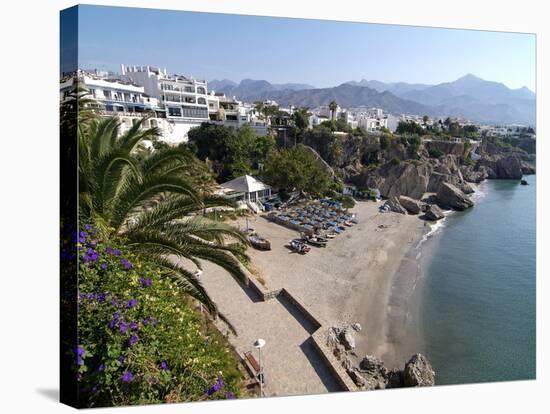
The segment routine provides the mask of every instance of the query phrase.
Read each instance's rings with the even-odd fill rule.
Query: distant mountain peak
[[[469,73],[465,75],[456,80],[457,82],[460,81],[483,81],[483,79],[473,74]]]

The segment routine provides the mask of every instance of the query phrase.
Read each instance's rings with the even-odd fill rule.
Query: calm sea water
[[[452,213],[447,217],[441,230],[436,232],[425,244],[423,257],[424,281],[421,293],[420,321],[425,351],[436,371],[438,384],[449,384],[528,379],[534,379],[536,375],[536,253],[535,248],[536,176],[527,176],[528,186],[521,186],[518,181],[504,180],[491,180],[482,184],[474,207],[468,211]]]

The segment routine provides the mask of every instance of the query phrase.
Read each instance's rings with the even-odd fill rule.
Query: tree
[[[309,112],[309,108],[305,107],[302,107],[295,109],[292,115],[292,118],[296,127],[300,133],[302,133],[308,128],[309,124],[309,118],[310,114]]]
[[[391,136],[390,136],[387,134],[382,134],[380,137],[380,148],[383,150],[389,149],[391,141]]]
[[[239,230],[221,223],[208,220],[196,214],[208,207],[233,206],[227,199],[198,192],[186,175],[190,172],[191,153],[181,148],[170,148],[155,151],[142,159],[136,158],[135,151],[142,141],[156,138],[159,134],[158,128],[141,129],[141,120],[119,138],[119,122],[116,118],[92,119],[86,128],[79,131],[79,214],[82,222],[94,224],[103,238],[116,238],[122,240],[129,249],[156,264],[164,276],[173,279],[183,291],[203,303],[213,315],[217,315],[217,308],[190,267],[201,268],[201,260],[209,261],[222,267],[237,280],[245,281],[246,277],[236,257],[242,254],[241,246],[247,243],[245,236]]]
[[[317,196],[321,196],[331,189],[333,182],[331,175],[322,167],[320,162],[311,150],[302,145],[298,145],[289,149],[281,149],[272,151],[266,162],[265,171],[265,178],[268,183],[281,189],[288,191],[296,190],[301,191]]]
[[[399,121],[396,131],[399,134],[413,134],[422,135],[424,132],[421,126],[416,123],[417,122],[412,121],[408,122],[404,121]]]
[[[212,163],[219,182],[237,177],[241,175],[253,173],[259,164],[264,162],[270,149],[276,144],[272,136],[258,137],[250,126],[246,125],[238,129],[204,123],[199,127],[191,129],[189,133],[189,142],[197,148],[197,156],[202,160],[209,159]]]
[[[429,120],[429,119],[428,115],[424,115],[423,118],[423,124],[426,126]]]
[[[336,113],[338,106],[338,104],[334,100],[329,103],[329,108],[331,112],[331,117],[332,121],[335,121],[336,117]]]

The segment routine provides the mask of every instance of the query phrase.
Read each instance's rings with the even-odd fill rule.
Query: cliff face
[[[521,179],[523,174],[531,174],[535,172],[531,164],[534,156],[523,152],[496,145],[489,141],[484,141],[476,151],[475,162],[470,156],[470,147],[462,142],[455,142],[433,139],[427,139],[415,145],[397,137],[386,139],[384,143],[376,136],[362,137],[350,136],[337,140],[339,150],[337,156],[330,160],[332,166],[346,182],[354,185],[361,189],[367,188],[378,189],[382,197],[394,201],[394,210],[403,211],[397,204],[401,195],[415,200],[421,200],[425,193],[434,193],[430,203],[436,202],[440,207],[463,209],[473,205],[467,195],[474,191],[470,183],[479,183],[486,179]],[[327,147],[315,142],[306,143],[322,154]],[[451,192],[447,184],[451,185]]]

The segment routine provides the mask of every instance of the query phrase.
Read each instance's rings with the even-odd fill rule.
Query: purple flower
[[[136,334],[132,334],[129,340],[129,344],[132,346],[134,346],[138,341],[138,336]]]
[[[99,365],[98,370],[99,372],[103,372],[105,368],[105,364],[103,363]]]
[[[124,364],[125,360],[124,356],[120,355],[117,359],[120,364]]]
[[[90,248],[90,249],[86,250],[88,251],[83,255],[82,259],[84,263],[95,262],[98,258],[98,253],[94,250]]]
[[[104,270],[108,269],[107,268],[107,264],[106,263],[102,263],[101,265],[101,269]]]
[[[121,251],[117,249],[116,248],[113,252],[115,256],[119,257],[121,255]]]
[[[133,265],[126,259],[122,259],[121,262],[121,263],[125,268],[125,269],[129,270],[132,269]]]
[[[121,321],[119,324],[119,329],[122,334],[126,333],[129,327],[127,323],[125,321]]]
[[[140,278],[140,283],[142,288],[147,288],[152,286],[152,279],[150,278]]]
[[[127,370],[128,371],[125,371],[122,377],[123,382],[128,383],[132,382],[134,378],[134,377],[131,371]]]
[[[106,248],[106,253],[111,254],[115,253],[114,252],[114,249],[112,247],[108,246]]]
[[[235,399],[235,394],[232,392],[230,391],[226,393],[226,398],[229,399]]]
[[[85,227],[85,230],[90,231],[92,228],[93,227],[89,224],[87,224],[83,227]]]
[[[215,384],[209,389],[206,392],[207,395],[210,396],[221,389],[224,385],[223,379],[220,377],[219,376]]]
[[[160,364],[160,369],[162,370],[166,370],[168,369],[168,365],[166,361],[162,361]]]
[[[77,367],[82,365],[84,361],[84,357],[86,353],[86,350],[80,345],[75,348],[76,360]]]
[[[133,321],[130,324],[130,329],[131,331],[135,331],[139,329],[139,324],[137,322]]]
[[[98,293],[97,295],[97,299],[98,303],[104,303],[106,299],[106,293]]]
[[[157,322],[156,318],[150,316],[143,319],[143,325],[146,326],[149,324],[156,326]]]
[[[138,300],[136,299],[131,299],[131,300],[127,302],[126,308],[130,309],[136,306],[137,306],[138,302]]]

